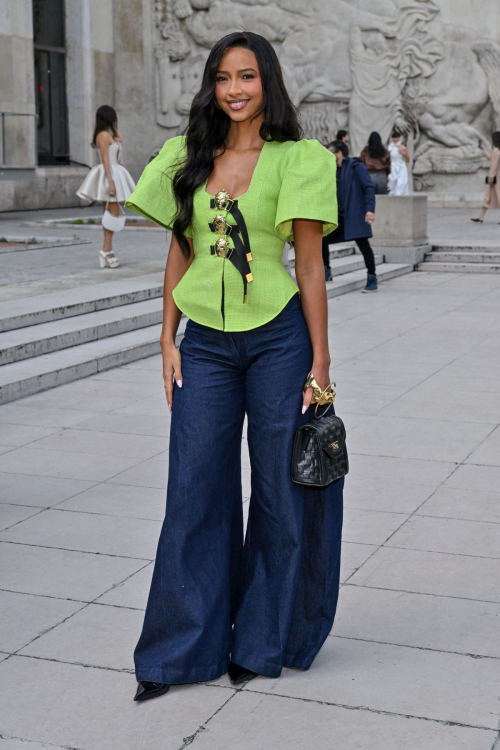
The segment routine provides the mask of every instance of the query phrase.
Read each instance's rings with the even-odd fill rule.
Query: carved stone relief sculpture
[[[477,146],[481,138],[487,146],[492,129],[500,126],[500,47],[493,39],[482,39],[473,29],[442,23],[438,0],[308,0],[307,4],[300,0],[153,0],[157,86],[156,119],[168,138],[184,130],[193,95],[197,91],[209,48],[223,35],[239,29],[247,29],[264,35],[276,48],[293,102],[300,108],[306,137],[314,137],[325,143],[332,140],[338,127],[346,127],[350,133],[352,154],[359,154],[372,130],[378,130],[386,142],[394,125],[408,135],[413,145],[413,171],[419,187],[432,186],[432,174],[469,174],[486,165]]]

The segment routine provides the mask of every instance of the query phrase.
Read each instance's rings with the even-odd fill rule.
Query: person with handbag
[[[118,130],[116,111],[111,106],[103,105],[96,111],[96,121],[92,146],[99,149],[101,163],[93,167],[77,191],[77,195],[82,199],[92,202],[97,200],[103,202],[103,215],[102,224],[104,235],[104,243],[99,255],[100,268],[116,268],[121,264],[114,254],[112,246],[114,233],[123,229],[125,222],[125,212],[120,204],[125,202],[135,188],[135,184],[130,174],[121,161],[123,139]]]
[[[216,43],[208,56],[200,89],[193,99],[186,136],[170,138],[145,170],[126,206],[173,232],[165,273],[161,343],[166,397],[171,413],[166,513],[161,532],[142,632],[134,653],[137,683],[136,702],[166,694],[171,685],[214,680],[227,672],[233,685],[259,675],[278,678],[284,666],[308,670],[332,628],[338,599],[344,475],[331,473],[315,487],[303,482],[301,468],[292,479],[293,447],[297,430],[311,421],[310,402],[333,398],[329,374],[328,311],[320,239],[337,225],[335,190],[336,158],[316,140],[303,140],[295,109],[287,93],[276,53],[266,38],[251,32],[233,32]],[[241,448],[245,414],[251,469],[251,490],[247,531],[243,536]],[[297,284],[282,264],[284,243],[294,239]],[[182,312],[188,319],[179,349],[174,343]],[[331,424],[332,444],[338,430]]]
[[[486,178],[487,190],[483,200],[482,209],[478,217],[470,220],[477,223],[482,223],[485,215],[488,209],[500,209],[500,131],[495,131],[492,136],[492,151],[490,154],[481,144],[480,148],[484,156],[490,160],[490,169],[489,174]]]

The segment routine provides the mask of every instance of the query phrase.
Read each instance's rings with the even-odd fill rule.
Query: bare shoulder
[[[110,145],[113,141],[112,137],[108,131],[100,131],[96,137],[96,145],[100,148]]]

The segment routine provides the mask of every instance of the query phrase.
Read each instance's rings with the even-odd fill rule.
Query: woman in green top
[[[194,98],[186,135],[167,141],[157,158],[148,165],[126,205],[173,232],[165,273],[163,326],[161,340],[165,389],[171,416],[167,504],[142,633],[135,651],[138,701],[161,695],[173,684],[213,680],[228,672],[232,683],[257,675],[279,677],[283,666],[308,669],[332,627],[338,597],[343,478],[321,490],[305,488],[290,481],[291,449],[296,428],[310,419],[311,388],[302,389],[311,371],[322,389],[330,384],[326,294],[321,248],[322,237],[337,226],[335,157],[316,141],[302,140],[295,110],[287,94],[275,51],[262,36],[246,32],[229,34],[217,43],[209,54],[200,91]],[[245,414],[252,474],[248,528],[243,541],[241,442]],[[285,241],[294,239],[297,285],[281,263]],[[182,312],[189,318],[179,350],[175,339]]]

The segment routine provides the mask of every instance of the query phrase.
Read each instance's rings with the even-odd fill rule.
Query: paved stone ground
[[[347,482],[341,594],[336,625],[312,668],[306,673],[285,670],[279,679],[258,678],[235,690],[226,677],[212,683],[172,688],[168,695],[142,705],[133,703],[132,653],[141,625],[165,499],[169,417],[164,400],[159,357],[151,358],[0,407],[0,750],[38,750],[55,747],[82,750],[257,750],[488,750],[499,749],[500,675],[500,276],[416,273],[385,283],[377,295],[350,294],[329,301],[332,375],[337,382],[337,409],[348,427],[351,470]],[[156,234],[143,262],[160,263],[164,237]],[[248,508],[250,461],[243,441],[245,504]],[[134,232],[122,240],[132,265]],[[23,289],[41,283],[42,272]],[[43,283],[53,284],[57,268]],[[74,273],[68,261],[63,278]],[[450,226],[459,215],[448,211]]]

